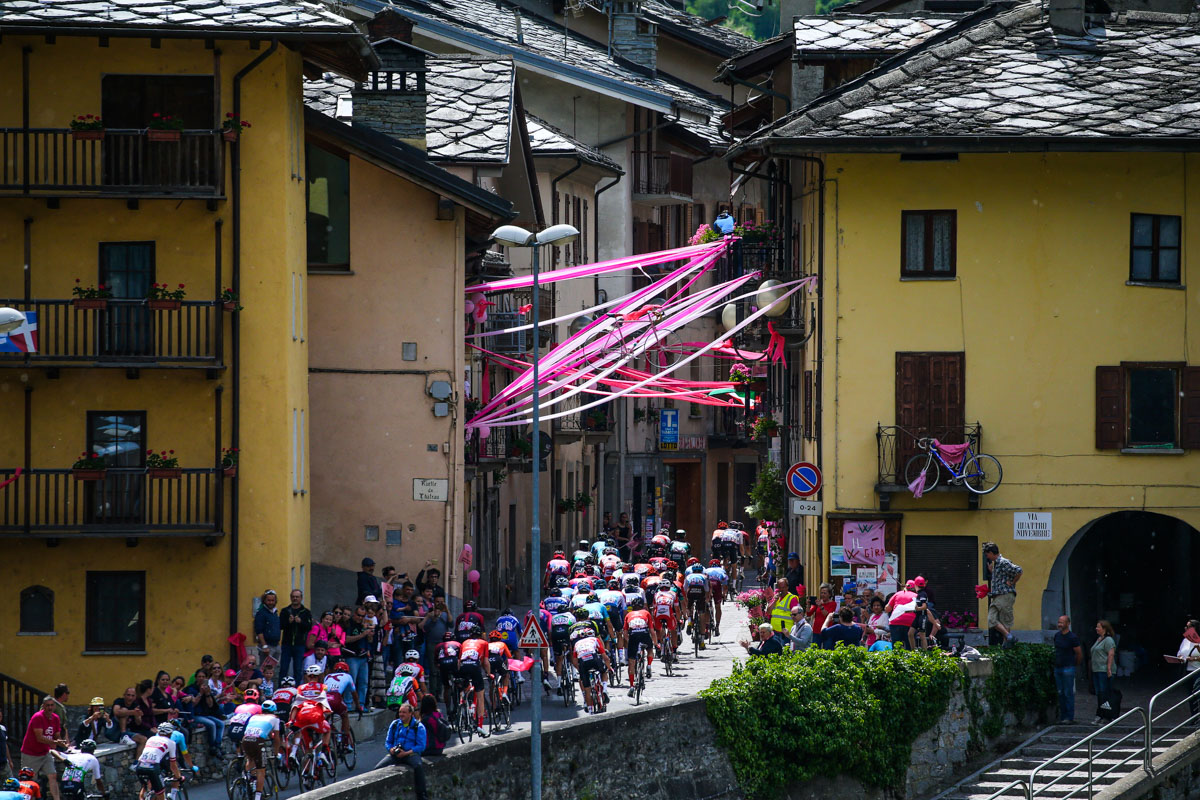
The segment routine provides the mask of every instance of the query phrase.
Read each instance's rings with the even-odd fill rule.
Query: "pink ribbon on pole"
[[[768,321],[767,328],[770,336],[768,346],[764,354],[773,362],[782,362],[783,366],[787,366],[785,354],[785,342],[784,337],[775,330],[773,321]]]

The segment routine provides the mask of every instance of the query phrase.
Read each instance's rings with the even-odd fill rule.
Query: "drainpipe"
[[[240,161],[240,140],[231,144],[232,208],[232,290],[240,296],[241,236],[242,215]],[[236,633],[238,628],[239,566],[239,478],[235,475],[231,480],[231,492],[229,622],[230,634]],[[240,448],[240,314],[231,314],[231,327],[232,369],[231,414],[231,447]],[[236,73],[233,79],[233,112],[240,119],[242,94],[241,89],[242,79],[278,50],[278,39],[272,39],[270,47]]]

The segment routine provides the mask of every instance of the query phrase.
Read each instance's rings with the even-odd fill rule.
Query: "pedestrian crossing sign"
[[[518,648],[529,649],[549,649],[549,643],[537,620],[536,616],[531,615],[527,618],[518,643]]]

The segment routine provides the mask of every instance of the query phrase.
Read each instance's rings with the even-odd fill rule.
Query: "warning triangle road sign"
[[[526,620],[518,643],[518,647],[528,649],[548,649],[549,645],[548,641],[537,620],[536,616],[529,616]]]

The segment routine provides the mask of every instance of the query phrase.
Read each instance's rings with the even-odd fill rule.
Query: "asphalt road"
[[[664,676],[657,661],[641,701],[642,705],[660,703],[692,695],[709,686],[713,680],[730,674],[734,658],[745,658],[745,652],[737,641],[749,639],[746,612],[727,601],[723,607],[722,631],[697,658],[687,647],[669,677]],[[560,696],[552,692],[543,696],[543,721],[550,724],[586,716],[579,691],[575,706],[567,709]],[[337,776],[339,780],[371,770],[385,753],[381,737],[371,741],[358,743],[358,763],[354,771],[347,772],[340,768]],[[221,800],[227,796],[222,782],[189,787],[190,800]],[[524,701],[514,710],[512,731],[495,734],[505,736],[529,730],[531,706],[527,692]],[[610,688],[610,710],[633,707],[634,700],[626,696],[626,674],[621,686]],[[290,798],[300,793],[294,778],[292,784],[282,793],[281,798]]]

